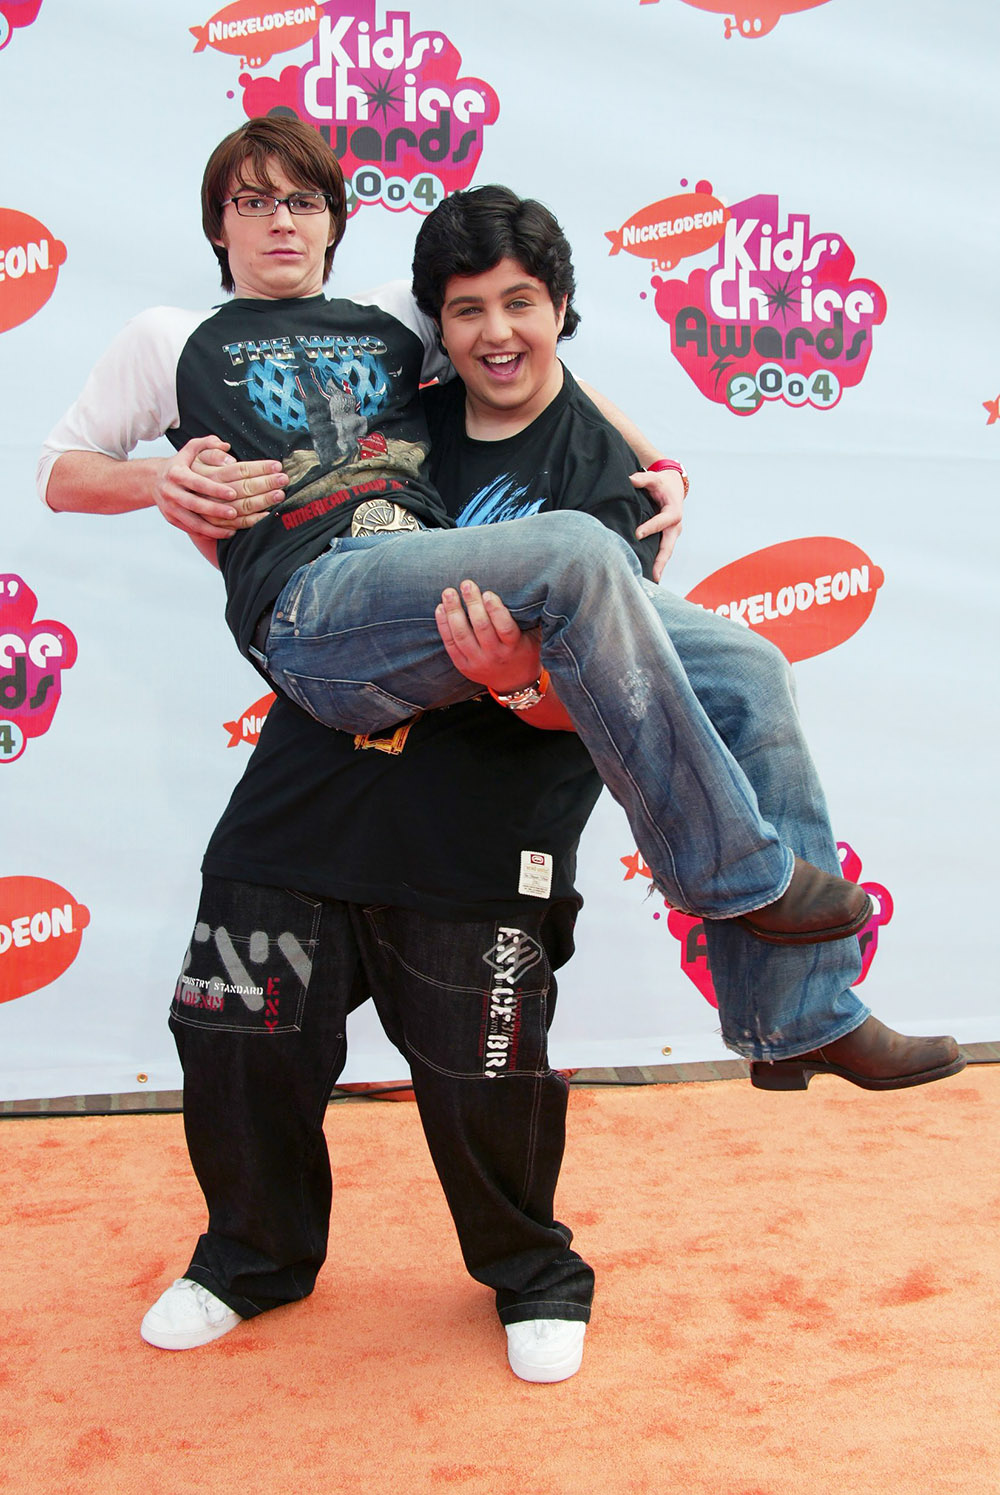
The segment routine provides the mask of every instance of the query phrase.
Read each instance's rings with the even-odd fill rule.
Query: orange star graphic
[[[988,414],[987,425],[992,424],[1000,420],[1000,394],[995,400],[983,402],[983,408],[987,410]]]

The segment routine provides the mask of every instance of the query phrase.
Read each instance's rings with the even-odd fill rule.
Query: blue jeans
[[[750,781],[762,812],[794,853],[833,874],[841,869],[823,790],[804,737],[796,704],[793,671],[781,651],[752,631],[658,588],[650,588],[656,610],[670,636],[692,687],[721,738]],[[860,946],[856,938],[796,948],[764,944],[737,923],[706,921],[704,928],[725,1043],[746,1058],[787,1058],[852,1032],[870,1013],[851,989],[861,970]]]
[[[499,594],[520,624],[541,629],[543,663],[607,787],[622,805],[655,882],[673,906],[712,921],[729,920],[775,901],[790,881],[794,853],[836,872],[840,869],[821,791],[798,727],[787,670],[771,646],[643,581],[633,551],[591,516],[567,510],[493,526],[334,540],[328,551],[293,575],[276,603],[262,663],[277,686],[322,723],[350,731],[378,732],[417,712],[465,700],[482,689],[455,671],[441,645],[433,614],[442,590],[468,577]],[[856,941],[796,950],[763,948],[738,926],[709,924],[709,950],[726,1044],[747,1058],[788,1058],[853,1031],[868,1013],[848,987],[860,968]],[[777,705],[770,700],[777,674],[784,679]]]

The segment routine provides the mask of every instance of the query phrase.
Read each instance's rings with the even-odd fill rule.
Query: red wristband
[[[675,471],[679,473],[682,479],[684,500],[688,497],[689,487],[689,480],[687,472],[681,463],[673,459],[662,458],[650,463],[645,470],[650,472],[663,471]]]

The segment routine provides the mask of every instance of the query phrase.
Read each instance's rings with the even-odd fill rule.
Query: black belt
[[[266,657],[266,645],[273,616],[273,605],[265,609],[260,616],[255,626],[250,642],[250,646]]]

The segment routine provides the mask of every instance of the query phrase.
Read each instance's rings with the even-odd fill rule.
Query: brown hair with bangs
[[[269,161],[275,159],[288,179],[301,188],[325,192],[329,198],[333,239],[324,258],[324,282],[329,276],[335,251],[343,236],[346,223],[346,200],[342,170],[333,152],[316,130],[295,117],[275,115],[254,118],[226,137],[212,153],[205,170],[201,191],[203,229],[220,263],[222,286],[228,293],[235,289],[226,249],[214,242],[222,236],[223,204],[237,185],[274,189],[268,175]]]

